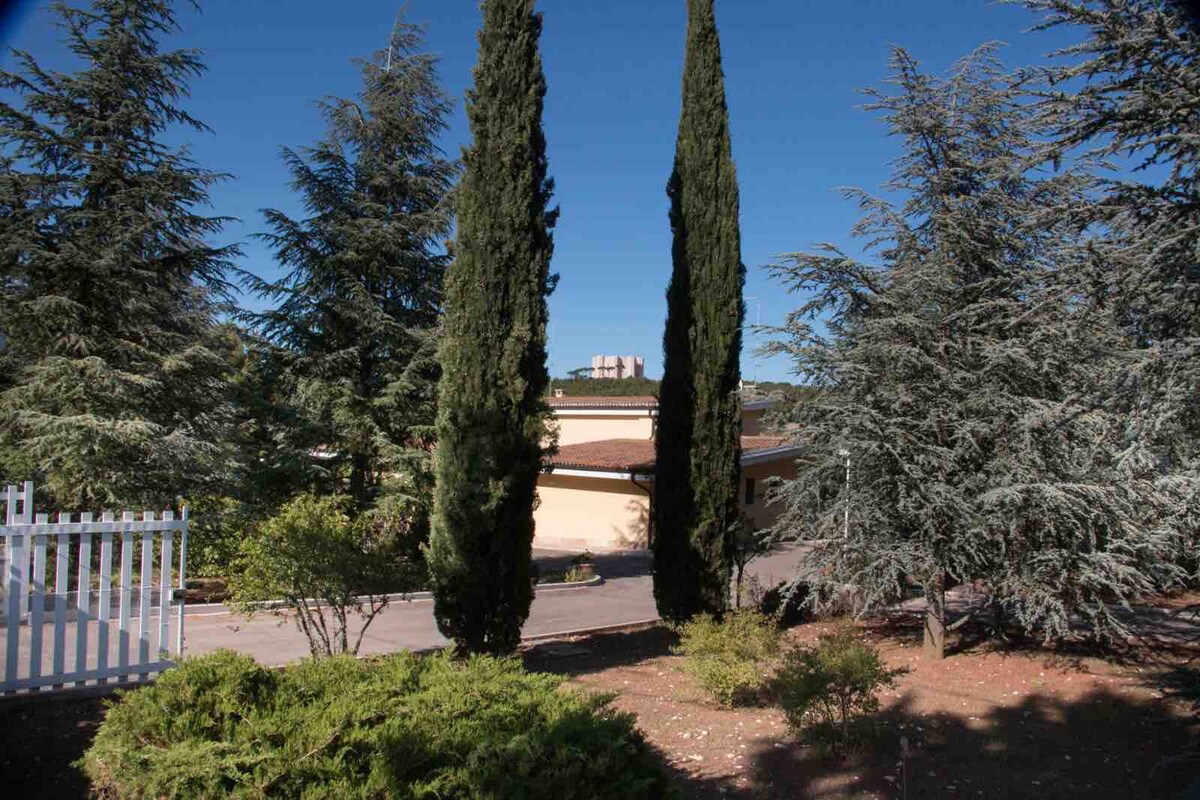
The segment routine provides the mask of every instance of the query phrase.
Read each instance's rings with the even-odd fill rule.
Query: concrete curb
[[[592,587],[600,585],[604,583],[604,579],[601,575],[596,575],[585,581],[552,583],[546,584],[538,584],[535,588],[535,595],[541,591],[558,591],[566,589],[579,589]]]
[[[535,643],[556,639],[616,632],[640,630],[656,626],[662,621],[659,617],[655,618],[593,627],[573,629],[542,634],[536,634],[529,636],[523,636],[521,640],[522,644]]]

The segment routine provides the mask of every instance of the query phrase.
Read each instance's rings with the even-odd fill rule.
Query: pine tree
[[[1200,34],[1200,5],[1193,0],[1168,0],[1168,10],[1172,11],[1179,15],[1192,29],[1195,33]]]
[[[1081,615],[1097,635],[1121,629],[1109,603],[1159,589],[1180,576],[1171,563],[1180,539],[1154,522],[1170,500],[1155,488],[1152,473],[1132,469],[1120,459],[1123,423],[1118,415],[1084,401],[1116,364],[1117,338],[1082,305],[1064,298],[1062,287],[1079,269],[1080,235],[1072,219],[1057,212],[1086,196],[1091,182],[1072,171],[1050,178],[1032,172],[1036,122],[1016,86],[1001,73],[990,48],[982,48],[943,81],[926,75],[904,50],[893,54],[893,93],[874,93],[873,104],[906,147],[887,188],[903,198],[901,206],[853,191],[864,216],[854,230],[878,256],[877,264],[855,260],[833,247],[789,257],[774,270],[791,290],[813,294],[789,319],[785,338],[773,347],[794,357],[797,372],[822,389],[817,397],[793,409],[800,444],[811,454],[780,494],[785,507],[775,533],[815,541],[808,563],[821,595],[852,585],[861,609],[878,608],[900,599],[909,580],[921,585],[927,599],[926,642],[930,655],[941,657],[947,625],[943,595],[947,584],[978,581],[990,592],[993,605],[1026,630],[1064,636]]]
[[[240,515],[261,519],[300,492],[329,493],[339,490],[322,459],[314,459],[313,422],[305,415],[303,406],[296,402],[295,382],[289,352],[244,329],[240,329],[233,364],[233,440],[237,470],[228,501],[236,502]]]
[[[440,316],[446,255],[440,249],[452,226],[448,197],[458,166],[443,157],[437,143],[452,105],[438,86],[436,58],[418,52],[424,38],[419,27],[398,21],[386,49],[361,64],[363,89],[356,99],[328,98],[319,104],[328,125],[327,136],[313,147],[282,151],[309,216],[298,221],[275,209],[264,212],[273,232],[263,237],[290,272],[274,283],[246,275],[248,286],[276,303],[272,309],[250,317],[256,329],[276,349],[262,359],[284,391],[274,393],[290,412],[280,434],[319,475],[312,488],[350,495],[358,512],[372,506],[385,489],[398,490],[415,501],[426,495],[431,479],[429,462],[437,379],[435,330]]]
[[[1139,469],[1158,468],[1162,485],[1194,509],[1200,495],[1200,174],[1200,14],[1195,3],[1176,0],[1030,0],[1025,4],[1043,15],[1040,28],[1065,27],[1083,35],[1080,43],[1056,52],[1056,64],[1033,75],[1041,79],[1040,106],[1049,141],[1044,154],[1056,162],[1074,157],[1102,177],[1099,193],[1069,210],[1078,223],[1104,232],[1089,243],[1073,292],[1088,299],[1126,337],[1128,361],[1101,393],[1109,406],[1123,412],[1129,421],[1125,458]],[[1163,523],[1196,533],[1194,514],[1182,513]]]
[[[712,0],[689,0],[683,95],[674,166],[669,185],[673,272],[667,293],[668,313],[664,338],[664,368],[657,429],[654,513],[654,592],[659,613],[666,619],[681,620],[702,612],[721,615],[728,605],[732,546],[739,524],[740,427],[739,366],[745,269],[741,261],[738,186],[732,155],[719,42]]]
[[[440,360],[443,372],[438,392],[435,511],[428,559],[433,581],[436,617],[440,630],[469,652],[507,652],[515,649],[532,600],[530,568],[536,483],[542,464],[549,412],[544,397],[549,380],[546,365],[547,298],[555,281],[549,272],[556,210],[547,209],[554,185],[549,181],[541,121],[545,84],[538,47],[542,21],[531,0],[485,0],[475,83],[467,107],[474,144],[464,153],[465,169],[457,200],[458,233],[446,289],[446,310]]]
[[[223,177],[196,166],[186,151],[163,142],[167,130],[208,130],[180,106],[191,80],[205,69],[198,51],[160,51],[159,39],[180,29],[166,0],[95,0],[88,9],[53,5],[69,49],[84,65],[74,74],[45,70],[28,52],[13,52],[19,71],[0,71],[0,86],[22,100],[21,108],[0,102],[0,149],[5,155],[0,176],[0,266],[5,270],[0,325],[5,335],[4,373],[12,378],[0,397],[0,426],[6,477],[36,479],[65,507],[167,502],[181,493],[204,490],[226,479],[230,464],[226,446],[228,353],[213,320],[226,291],[225,274],[236,248],[208,245],[205,238],[219,232],[225,219],[199,214],[209,188]]]

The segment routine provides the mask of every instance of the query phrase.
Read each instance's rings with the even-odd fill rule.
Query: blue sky
[[[1024,9],[981,0],[717,0],[736,159],[741,183],[743,259],[747,267],[748,322],[777,323],[797,302],[769,280],[763,267],[778,255],[828,240],[847,245],[856,210],[836,192],[842,186],[878,187],[898,149],[872,114],[859,110],[860,88],[881,83],[891,44],[905,46],[933,70],[942,70],[984,41],[1006,41],[1002,56],[1011,67],[1033,63],[1064,42],[1062,33],[1026,33],[1034,18]],[[540,0],[546,21],[542,44],[549,90],[545,115],[550,164],[561,209],[553,268],[562,276],[551,302],[550,359],[554,376],[588,363],[593,353],[645,355],[648,375],[660,375],[664,294],[670,271],[670,236],[664,187],[671,165],[678,110],[685,19],[683,0]],[[213,134],[184,136],[199,163],[236,177],[212,192],[215,211],[241,218],[227,229],[227,239],[244,243],[243,267],[264,276],[279,274],[269,252],[249,236],[264,229],[259,209],[270,206],[298,214],[277,149],[313,142],[323,129],[314,99],[357,92],[358,73],[350,60],[382,47],[401,3],[358,0],[204,0],[200,14],[178,2],[184,32],[168,44],[202,48],[210,70],[193,84],[189,111],[213,127]],[[408,19],[428,24],[428,50],[440,56],[444,87],[459,102],[443,146],[453,154],[469,140],[461,99],[470,81],[480,15],[476,0],[407,0]],[[44,2],[24,2],[0,24],[3,44],[28,50],[50,67],[68,66]],[[761,380],[788,380],[787,362],[755,359],[750,352],[757,338],[748,334],[742,374]],[[12,67],[6,48],[0,64]]]

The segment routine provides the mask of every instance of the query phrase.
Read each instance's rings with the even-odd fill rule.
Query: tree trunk
[[[368,504],[368,475],[370,467],[370,461],[367,454],[355,452],[351,457],[351,469],[349,479],[349,493],[355,505],[356,513],[365,510]]]
[[[925,587],[925,592],[927,603],[924,628],[924,657],[928,660],[939,660],[944,658],[946,625],[945,617],[944,574],[939,572]]]

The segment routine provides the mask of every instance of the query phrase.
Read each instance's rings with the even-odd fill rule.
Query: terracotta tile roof
[[[788,437],[772,436],[742,436],[741,441],[743,452],[751,452],[776,448],[785,446],[790,443]]]
[[[652,396],[565,396],[549,398],[550,408],[620,408],[643,409],[656,408],[658,404],[658,399]]]
[[[621,472],[649,472],[653,470],[655,458],[653,439],[610,439],[562,446],[551,460],[552,467]],[[742,436],[743,454],[783,447],[788,443],[787,438],[768,436]]]
[[[653,439],[613,439],[561,446],[550,462],[555,467],[592,469],[618,471],[643,470],[652,469],[655,458]]]

